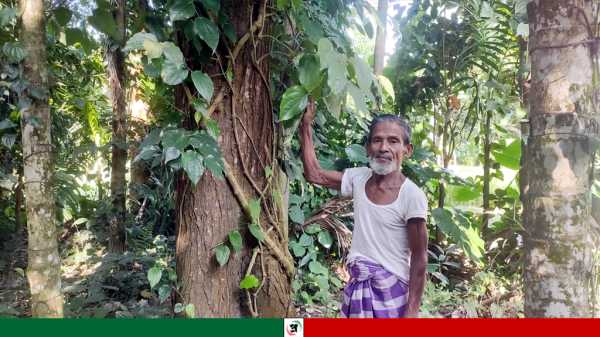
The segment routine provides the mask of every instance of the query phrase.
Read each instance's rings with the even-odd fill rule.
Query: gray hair
[[[372,135],[373,131],[377,124],[385,122],[390,122],[395,123],[400,126],[403,130],[402,140],[405,145],[410,144],[411,134],[411,128],[407,121],[403,118],[401,116],[389,114],[379,114],[372,120],[368,130],[367,144],[371,142]]]

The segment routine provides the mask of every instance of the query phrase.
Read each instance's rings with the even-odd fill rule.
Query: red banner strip
[[[368,337],[399,336],[432,336],[449,337],[453,336],[468,337],[504,337],[525,336],[529,337],[540,336],[548,337],[552,336],[571,337],[575,332],[580,336],[600,336],[600,319],[330,319],[306,318],[304,322],[304,337],[311,337],[325,336],[330,337],[336,336],[349,337],[353,336]]]

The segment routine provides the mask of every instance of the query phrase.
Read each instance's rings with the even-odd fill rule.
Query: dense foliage
[[[524,0],[415,0],[407,7],[398,7],[390,21],[398,40],[383,75],[372,74],[372,56],[362,57],[361,41],[372,41],[377,24],[374,6],[363,0],[307,1],[281,0],[262,2],[253,10],[267,12],[271,27],[259,36],[270,41],[270,72],[268,80],[273,111],[279,136],[279,164],[289,178],[289,249],[298,270],[292,283],[295,305],[307,316],[336,316],[341,292],[347,277],[342,261],[348,249],[352,226],[352,207],[332,190],[309,184],[303,177],[296,129],[310,96],[318,103],[314,142],[323,168],[339,170],[368,163],[363,145],[369,121],[379,111],[406,116],[413,128],[414,156],[404,164],[404,173],[425,190],[430,201],[429,279],[422,310],[425,316],[513,316],[522,314],[520,286],[521,210],[517,174],[520,158],[519,120],[524,117],[522,88],[528,74],[521,42],[526,36]],[[185,179],[195,186],[206,172],[225,180],[226,163],[217,142],[222,133],[212,116],[220,93],[215,90],[215,81],[224,79],[231,85],[237,48],[255,36],[237,36],[229,18],[233,9],[221,6],[218,0],[151,2],[127,2],[127,41],[120,40],[109,1],[99,0],[92,4],[69,1],[47,7],[48,62],[51,74],[50,96],[56,191],[68,316],[112,317],[194,315],[194,306],[181,301],[174,259],[177,180]],[[13,237],[25,244],[20,183],[21,170],[19,94],[23,87],[19,62],[25,57],[19,43],[16,4],[2,0],[0,7],[0,248]],[[106,252],[107,224],[110,213],[111,110],[104,55],[116,43],[126,54],[129,113],[129,190],[126,228],[129,252],[117,256]],[[256,245],[234,230],[214,250],[216,263],[222,266],[245,245]],[[245,225],[260,247],[265,238],[258,221],[270,197],[250,198],[250,216]],[[0,253],[1,284],[24,270]],[[6,302],[0,291],[0,314],[27,315],[27,304]],[[259,291],[261,280],[249,273],[240,283],[241,291]],[[185,87],[191,115],[176,106],[176,90]],[[273,176],[274,167],[266,166],[265,177]]]

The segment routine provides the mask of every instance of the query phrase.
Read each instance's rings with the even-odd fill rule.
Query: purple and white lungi
[[[376,263],[362,259],[357,259],[352,261],[348,264],[348,268],[350,275],[350,280],[344,291],[344,299],[341,310],[341,316],[348,318],[396,318],[404,316],[408,300],[408,284]]]

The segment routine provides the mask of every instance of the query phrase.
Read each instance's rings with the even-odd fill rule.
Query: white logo
[[[303,337],[303,318],[287,318],[285,319],[284,320],[284,337]]]

